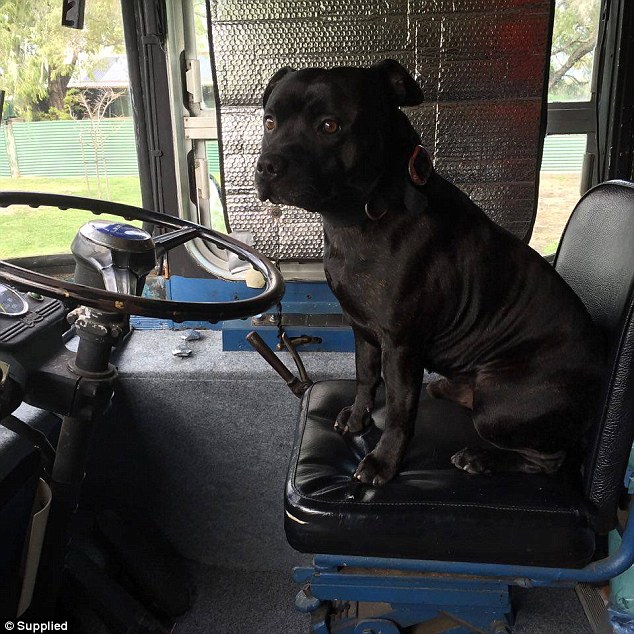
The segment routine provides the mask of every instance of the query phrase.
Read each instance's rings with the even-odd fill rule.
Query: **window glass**
[[[601,5],[601,0],[556,0],[548,91],[548,102],[589,102],[592,98],[592,77]],[[565,135],[553,135],[546,137],[540,176],[540,185],[537,215],[530,243],[540,254],[549,255],[556,251],[561,235],[569,216],[580,196],[581,174],[588,135],[582,134]]]
[[[57,0],[44,0],[40,2],[5,2],[0,9],[0,84],[7,94],[0,134],[0,189],[35,191],[70,194],[116,201],[136,205],[141,203],[135,140],[129,100],[128,77],[119,0],[92,0],[86,4],[84,30],[61,27],[62,4]],[[0,258],[5,258],[67,252],[78,227],[92,217],[89,213],[14,206],[0,210]]]
[[[205,0],[192,0],[194,12],[196,43],[196,52],[200,65],[200,75],[203,101],[201,105],[205,112],[205,116],[216,117],[216,100],[209,43],[207,9]],[[222,184],[220,170],[219,147],[218,139],[208,139],[204,140],[210,180],[210,215],[212,227],[226,234],[227,230],[224,210],[222,205],[221,192]]]
[[[212,69],[210,60],[209,41],[207,26],[207,17],[206,4],[205,0],[193,0],[196,40],[196,49],[198,57],[200,61],[200,68],[204,107],[212,109],[215,108],[215,98],[212,74]]]
[[[552,135],[545,139],[544,150],[540,175],[540,185],[537,215],[530,243],[533,248],[543,255],[555,254],[562,232],[569,217],[580,196],[580,187],[581,173],[586,144],[586,135]]]
[[[601,0],[556,0],[549,82],[549,102],[586,101],[591,100],[591,83],[594,54],[597,38]]]

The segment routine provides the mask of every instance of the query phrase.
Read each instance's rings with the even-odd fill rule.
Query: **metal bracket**
[[[281,325],[291,327],[341,327],[348,326],[349,322],[343,314],[339,313],[314,313],[310,314],[300,313],[283,313],[281,319]],[[266,326],[277,325],[278,317],[275,313],[265,313],[252,318],[251,322],[253,326]]]
[[[63,26],[80,30],[83,29],[84,24],[85,0],[63,0],[62,7],[62,17],[61,24]]]
[[[185,74],[186,86],[186,90],[191,96],[191,103],[200,103],[202,99],[201,77],[200,72],[200,63],[198,59],[192,59],[190,60],[186,60],[187,69]]]
[[[184,119],[184,126],[185,138],[192,140],[203,140],[207,139],[214,140],[218,138],[218,132],[216,118],[211,116],[206,116],[196,117],[186,116]]]
[[[195,161],[195,179],[199,197],[204,200],[209,200],[210,196],[210,181],[208,169],[208,163],[207,159],[197,158]]]

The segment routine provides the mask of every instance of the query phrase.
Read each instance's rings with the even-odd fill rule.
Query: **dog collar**
[[[366,215],[370,220],[375,221],[380,219],[386,214],[388,210],[384,209],[381,213],[376,214],[370,210],[369,205],[370,205],[370,201],[369,201],[365,203],[364,210]]]
[[[433,171],[433,167],[430,155],[422,145],[416,145],[408,162],[408,170],[410,179],[415,185],[422,186],[426,185]]]
[[[415,186],[422,186],[426,185],[433,171],[433,165],[428,151],[421,145],[416,145],[410,157],[408,164],[408,171],[410,179]],[[366,216],[371,220],[375,221],[381,219],[387,212],[387,208],[378,213],[370,209],[370,200],[364,206]]]

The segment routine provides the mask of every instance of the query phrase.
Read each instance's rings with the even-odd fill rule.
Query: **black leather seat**
[[[590,435],[587,456],[581,472],[569,465],[553,476],[512,473],[473,477],[450,466],[449,456],[466,445],[479,442],[467,410],[453,403],[421,397],[415,435],[397,477],[383,488],[364,485],[351,479],[358,463],[379,434],[371,427],[362,438],[344,438],[332,429],[338,410],[354,401],[354,380],[317,382],[303,397],[299,426],[287,478],[285,528],[290,545],[302,552],[534,565],[554,567],[582,567],[590,561],[595,551],[595,534],[606,532],[615,526],[617,505],[634,432],[634,377],[632,371],[634,348],[634,185],[621,182],[603,183],[584,196],[573,212],[554,265],[576,291],[605,335],[610,359],[599,413]],[[383,424],[383,407],[380,401],[374,415],[378,428]]]

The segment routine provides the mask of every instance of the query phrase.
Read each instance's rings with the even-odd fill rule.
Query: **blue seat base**
[[[453,578],[436,574],[406,573],[348,568],[324,570],[314,567],[294,569],[294,579],[305,585],[296,598],[296,608],[311,613],[311,631],[317,634],[398,634],[408,627],[424,624],[429,632],[450,632],[454,634],[471,634],[475,631],[499,634],[506,632],[513,621],[508,582],[474,577]]]

